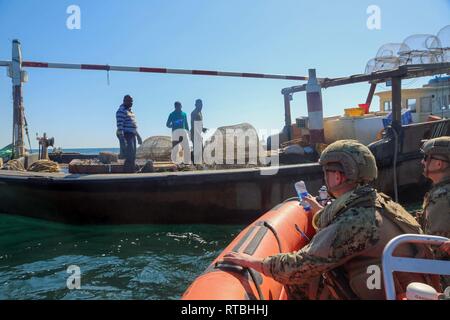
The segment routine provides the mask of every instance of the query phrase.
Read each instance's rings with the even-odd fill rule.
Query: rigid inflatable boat
[[[266,300],[286,300],[287,296],[282,284],[254,270],[222,262],[222,257],[229,252],[244,253],[256,257],[262,258],[280,253],[297,251],[307,244],[313,235],[315,230],[312,226],[312,217],[303,209],[298,200],[290,200],[276,206],[244,229],[191,285],[181,298],[185,300],[251,300],[255,299]]]
[[[280,204],[265,214],[241,232],[230,244],[191,285],[182,296],[182,300],[287,300],[288,296],[282,284],[251,269],[223,263],[221,258],[229,252],[244,253],[261,258],[280,253],[297,251],[304,247],[314,235],[315,231],[312,225],[312,216],[306,212],[296,199]],[[395,289],[393,273],[398,271],[403,272],[424,273],[436,275],[450,275],[450,261],[399,257],[394,257],[393,253],[398,246],[407,243],[420,243],[426,245],[440,245],[450,239],[438,236],[418,234],[402,234],[392,239],[385,247],[382,258],[384,284],[386,292],[386,300],[450,300],[450,287],[446,289],[444,293],[439,293],[431,286],[423,283],[413,282],[409,284],[406,292],[396,293]]]

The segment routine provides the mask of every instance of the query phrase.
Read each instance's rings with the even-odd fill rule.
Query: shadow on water
[[[119,226],[71,226],[27,218],[0,214],[0,299],[178,299],[189,285],[233,239],[245,226],[207,225],[151,225]],[[78,265],[81,270],[81,290],[69,290],[65,284],[69,275],[66,268],[71,265]]]

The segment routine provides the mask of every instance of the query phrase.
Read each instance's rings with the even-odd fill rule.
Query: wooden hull
[[[280,166],[276,175],[261,175],[261,168],[164,173],[134,174],[112,174],[92,175],[27,173],[0,171],[0,214],[14,214],[73,224],[247,224],[257,219],[261,212],[266,212],[279,203],[290,197],[295,196],[294,183],[299,180],[304,180],[310,192],[314,194],[324,184],[322,170],[318,163]],[[399,153],[397,159],[397,179],[401,200],[412,196],[414,201],[420,201],[429,185],[422,175],[420,141],[437,135],[449,135],[449,120],[445,120],[405,126],[399,138]],[[379,190],[393,196],[394,176],[393,161],[394,139],[390,137],[377,142],[369,146],[377,159],[379,170],[379,177],[373,185]]]
[[[15,214],[73,224],[196,224],[200,223],[215,224],[247,224],[256,219],[260,213],[266,211],[286,199],[295,195],[293,184],[300,179],[307,181],[311,190],[318,190],[323,183],[322,171],[318,164],[283,166],[276,175],[261,175],[259,169],[244,169],[215,171],[140,174],[92,175],[41,174],[0,171],[0,213]]]

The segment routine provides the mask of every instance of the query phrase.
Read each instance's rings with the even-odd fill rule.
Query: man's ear
[[[342,177],[343,179],[342,173],[339,171],[334,171],[333,173],[335,176],[335,181],[336,181],[338,185],[342,183],[343,182]]]
[[[343,172],[337,171],[336,170],[336,174],[338,174],[339,183],[342,183],[346,181],[347,179],[347,178]]]
[[[449,163],[441,160],[439,160],[439,166],[438,164],[439,169],[444,169],[449,167]]]

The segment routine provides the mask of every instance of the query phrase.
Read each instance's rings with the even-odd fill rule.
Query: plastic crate
[[[307,128],[308,126],[308,118],[306,117],[302,117],[300,118],[296,118],[296,124],[298,128]]]
[[[346,108],[348,109],[344,109],[345,115],[345,116],[350,117],[355,117],[364,116],[364,109],[360,108]]]

